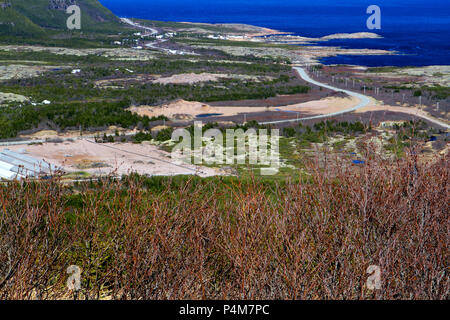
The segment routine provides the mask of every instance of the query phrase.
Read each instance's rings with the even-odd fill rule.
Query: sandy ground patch
[[[139,50],[128,48],[105,48],[83,49],[77,49],[57,47],[30,46],[28,45],[3,45],[5,46],[0,46],[0,50],[18,52],[22,51],[29,52],[48,52],[53,54],[62,55],[67,55],[84,56],[93,55],[102,56],[114,60],[141,61],[145,61],[152,60],[156,55],[150,51],[146,50]]]
[[[123,88],[123,86],[137,82],[142,83],[153,82],[154,79],[160,76],[145,74],[141,74],[131,77],[116,78],[99,80],[95,81],[95,87],[104,89],[109,88]]]
[[[162,84],[191,84],[200,82],[217,81],[223,78],[230,78],[231,76],[224,74],[220,74],[202,73],[198,74],[192,73],[186,73],[182,74],[178,74],[167,77],[162,77],[159,75],[152,75],[140,74],[133,77],[123,78],[115,78],[111,79],[99,80],[95,82],[95,86],[99,88],[109,88],[114,87],[110,84],[114,84],[125,85],[134,82],[148,82]]]
[[[245,112],[260,112],[268,109],[264,107],[213,107],[207,104],[199,102],[194,102],[182,100],[177,101],[172,103],[154,107],[152,106],[146,106],[130,107],[129,110],[142,116],[156,117],[162,115],[172,119],[192,120],[199,115],[206,114],[216,114],[224,116],[231,116]]]
[[[23,138],[53,138],[58,136],[58,132],[54,130],[42,130],[40,131],[39,131],[30,135],[22,135]]]
[[[371,78],[375,79],[380,78],[392,81],[397,81],[404,87],[416,88],[420,87],[420,84],[425,85],[433,85],[450,86],[450,66],[427,66],[425,67],[397,68],[386,72],[355,73],[355,75],[366,78]]]
[[[38,139],[80,139],[80,130],[69,130],[62,132],[58,132],[54,130],[41,130],[28,134],[23,134],[18,137],[25,139],[31,140]],[[139,131],[136,129],[126,129],[115,126],[111,126],[106,129],[94,131],[83,131],[83,138],[92,138],[96,136],[103,136],[104,134],[111,135],[115,135],[117,130],[119,134],[130,135],[134,135]]]
[[[36,65],[32,66],[30,65],[12,64],[7,65],[0,65],[0,80],[20,79],[25,78],[29,78],[37,76],[44,72],[54,69],[58,69],[63,67],[53,66]]]
[[[229,76],[222,74],[200,73],[201,74],[189,73],[184,74],[179,74],[168,77],[162,77],[154,81],[154,83],[165,84],[191,84],[201,82],[213,81],[217,81],[222,78],[228,78]]]
[[[119,176],[125,174],[136,172],[143,175],[162,175],[166,176],[179,175],[190,175],[209,176],[224,175],[223,171],[219,169],[203,167],[185,164],[178,161],[171,161],[169,153],[160,150],[155,146],[146,144],[116,143],[99,144],[88,140],[76,140],[72,142],[67,141],[62,143],[47,143],[25,146],[12,146],[7,148],[17,151],[25,149],[27,154],[38,159],[43,159],[48,162],[57,166],[64,168],[67,173],[83,171],[95,175],[105,175],[114,174]]]
[[[237,74],[232,74],[196,73],[185,73],[181,74],[177,74],[163,78],[161,75],[141,74],[132,77],[105,79],[96,81],[94,85],[98,88],[119,88],[125,85],[132,84],[137,82],[142,83],[154,83],[166,85],[167,84],[191,84],[212,81],[218,81],[222,79],[231,79],[250,80],[256,82],[265,81],[274,79],[273,77],[265,76],[256,77],[256,76]]]
[[[352,97],[329,97],[319,100],[311,101],[282,107],[274,108],[273,111],[289,111],[306,113],[317,114],[325,114],[332,113],[347,109],[357,105],[359,103],[359,99]]]
[[[0,104],[6,102],[25,102],[30,100],[26,97],[25,96],[12,93],[6,93],[0,92]]]
[[[428,84],[438,84],[444,86],[450,86],[450,66],[426,66],[428,67],[406,68],[397,70],[396,73],[409,75],[410,76],[415,76],[424,78],[423,83]]]
[[[214,114],[225,117],[234,116],[240,114],[258,113],[268,111],[288,111],[316,114],[323,114],[335,112],[349,108],[358,104],[359,100],[357,98],[329,97],[324,99],[302,103],[279,107],[272,106],[266,107],[250,106],[252,107],[238,106],[211,106],[207,104],[199,102],[193,102],[181,100],[168,104],[160,106],[146,106],[130,107],[129,110],[142,116],[156,117],[162,115],[172,119],[176,119],[191,120],[202,114]]]
[[[354,111],[357,113],[362,113],[376,111],[382,111],[397,112],[412,115],[426,119],[434,122],[435,117],[432,116],[427,112],[423,110],[417,106],[415,107],[411,107],[395,106],[375,104],[372,104],[368,106]],[[450,125],[450,120],[446,119],[439,118],[438,121],[443,122]]]
[[[182,100],[178,100],[178,101],[160,106],[134,106],[129,108],[128,110],[141,116],[156,117],[162,115],[172,119],[188,119],[196,116],[203,113],[216,113],[215,108],[203,103],[198,102],[194,102]]]

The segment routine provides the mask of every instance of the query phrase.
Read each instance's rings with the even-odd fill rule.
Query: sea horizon
[[[209,23],[241,23],[274,29],[296,35],[311,37],[319,37],[339,33],[375,32],[384,38],[378,39],[351,39],[333,40],[319,43],[323,46],[339,46],[345,48],[357,48],[380,49],[398,52],[398,55],[367,56],[369,55],[327,57],[320,61],[325,64],[349,64],[373,67],[380,66],[413,66],[450,65],[450,7],[446,1],[440,0],[425,1],[421,0],[406,1],[402,0],[385,1],[349,0],[340,1],[338,4],[328,0],[319,0],[312,4],[306,1],[290,1],[262,0],[257,3],[247,0],[223,0],[214,2],[203,0],[154,0],[150,2],[145,0],[99,0],[117,16],[150,20]],[[369,16],[365,11],[370,4],[377,4],[381,9],[381,30],[369,30],[366,26],[366,21]]]

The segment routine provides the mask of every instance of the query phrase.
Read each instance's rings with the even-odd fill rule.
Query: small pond
[[[211,117],[224,115],[220,113],[206,113],[204,114],[200,114],[195,117],[198,118],[206,118]]]

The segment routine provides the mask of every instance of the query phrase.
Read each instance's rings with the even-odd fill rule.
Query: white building
[[[0,180],[18,180],[26,178],[35,178],[44,177],[61,170],[53,165],[48,163],[43,160],[39,160],[25,155],[22,153],[12,151],[8,149],[5,149],[0,152]]]

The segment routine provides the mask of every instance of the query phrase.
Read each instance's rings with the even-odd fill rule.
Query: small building
[[[0,153],[0,180],[21,180],[25,178],[42,178],[63,170],[43,160],[39,160],[21,153],[12,151],[8,149],[3,149]]]

